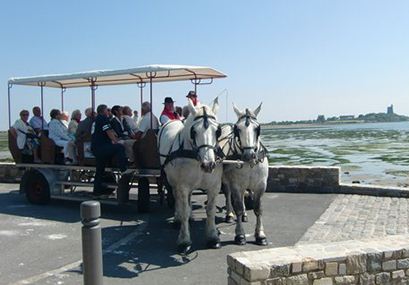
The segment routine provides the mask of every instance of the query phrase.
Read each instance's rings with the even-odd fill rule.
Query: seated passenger
[[[139,121],[138,111],[136,110],[133,111],[133,115],[132,119],[134,120],[137,125]]]
[[[93,112],[92,108],[87,108],[84,113],[85,113],[86,118],[78,123],[78,126],[75,134],[75,138],[78,140],[79,139],[85,141],[87,141],[91,139],[91,132],[92,124],[94,120]]]
[[[166,97],[163,104],[164,104],[164,108],[162,112],[159,120],[162,125],[169,121],[170,120],[179,120],[180,118],[178,114],[178,113],[175,112],[174,103],[173,99],[170,97]]]
[[[114,116],[110,121],[112,129],[114,130],[119,140],[119,143],[124,145],[126,155],[131,163],[135,162],[134,161],[134,157],[133,146],[136,140],[134,139],[130,129],[125,123],[124,125],[124,121],[122,117],[122,107],[118,105],[116,105],[112,107],[111,111]]]
[[[16,121],[12,127],[16,132],[17,138],[17,145],[23,154],[33,155],[35,163],[41,163],[38,153],[39,141],[35,131],[28,123],[29,113],[27,110],[22,110],[20,113],[20,119],[16,120]]]
[[[181,115],[183,115],[182,112],[182,107],[178,106],[175,107],[175,111],[179,116],[180,120],[184,120],[185,118]]]
[[[48,124],[44,118],[43,119],[42,113],[40,107],[36,106],[32,108],[33,113],[33,117],[30,119],[29,123],[30,125],[34,130],[38,135],[43,130],[48,130]]]
[[[71,136],[75,137],[76,132],[79,124],[80,123],[82,114],[81,114],[80,110],[74,110],[72,113],[70,122],[68,125],[68,131]]]
[[[119,141],[112,127],[108,118],[108,109],[106,105],[100,105],[96,108],[98,114],[95,121],[92,137],[91,149],[96,158],[96,172],[94,182],[94,187],[93,191],[94,195],[110,194],[103,192],[102,179],[104,175],[106,163],[110,161],[115,157],[119,168],[123,175],[128,173],[127,168],[127,161],[124,146],[118,143]]]
[[[131,135],[133,135],[137,133],[139,131],[137,125],[136,121],[132,118],[132,109],[128,106],[124,106],[122,110],[123,116],[122,114],[122,119],[124,126],[125,129],[129,128]]]
[[[142,111],[141,109],[142,116],[139,121],[138,128],[141,133],[144,134],[150,129],[157,130],[159,127],[159,123],[158,119],[155,115],[151,113],[151,106],[149,102],[144,102],[141,107]],[[151,123],[151,116],[152,118],[152,126]]]
[[[75,148],[75,144],[72,137],[69,135],[67,127],[63,124],[62,120],[62,116],[61,112],[57,109],[53,109],[50,113],[51,120],[49,124],[49,138],[53,140],[56,145],[64,148],[64,156],[66,159],[66,164],[72,164],[77,163]]]
[[[69,120],[69,113],[67,111],[63,111],[62,113],[61,111],[61,117],[60,119],[63,124],[68,128]]]

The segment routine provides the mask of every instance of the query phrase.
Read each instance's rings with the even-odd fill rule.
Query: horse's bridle
[[[197,151],[197,152],[202,148],[207,148],[215,150],[217,150],[218,146],[218,138],[220,137],[221,133],[221,128],[219,124],[217,123],[216,118],[215,116],[209,115],[207,113],[205,107],[203,107],[203,115],[195,117],[194,120],[195,123],[191,126],[190,131],[190,138],[192,139],[193,143],[193,149]],[[204,144],[199,146],[197,146],[196,139],[196,132],[194,128],[196,126],[200,124],[202,122],[197,122],[202,119],[203,119],[203,125],[206,130],[210,125],[210,123],[217,125],[216,138],[216,140],[215,145]],[[209,121],[209,120],[213,120],[214,122]]]
[[[251,115],[248,109],[246,109],[246,114],[240,117],[239,118],[237,122],[235,124],[233,130],[234,138],[236,138],[238,142],[237,146],[242,152],[245,150],[253,150],[257,152],[259,145],[260,128],[260,124],[257,122],[257,118],[256,117]],[[244,126],[249,127],[251,122],[252,123],[256,125],[256,140],[255,145],[251,146],[247,146],[243,147],[241,142],[239,130],[237,126],[241,120],[245,119],[246,121]]]

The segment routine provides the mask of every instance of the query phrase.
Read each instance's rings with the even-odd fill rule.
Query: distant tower
[[[387,109],[387,114],[390,115],[394,114],[393,108],[393,104],[390,105],[392,106],[388,106]]]

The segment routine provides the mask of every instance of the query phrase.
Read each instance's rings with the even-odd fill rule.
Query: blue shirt
[[[48,130],[48,124],[43,117],[35,116],[34,116],[30,119],[29,123],[33,129]]]

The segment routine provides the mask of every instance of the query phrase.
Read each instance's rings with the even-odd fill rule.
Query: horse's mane
[[[245,115],[256,118],[256,116],[253,111],[247,108],[245,110],[244,116]]]

